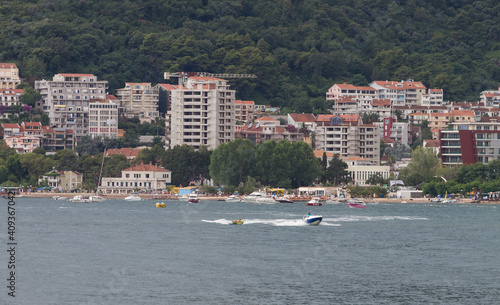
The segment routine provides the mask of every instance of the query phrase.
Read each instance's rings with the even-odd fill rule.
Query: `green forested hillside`
[[[218,73],[254,73],[260,77],[256,80],[239,80],[231,83],[238,92],[238,98],[280,106],[287,106],[299,112],[322,111],[326,107],[325,92],[333,83],[346,81],[364,86],[373,80],[399,80],[413,78],[432,88],[443,88],[448,100],[477,100],[480,90],[497,88],[500,77],[500,2],[492,0],[411,0],[407,1],[365,0],[284,0],[276,1],[254,0],[146,0],[142,1],[88,0],[2,0],[0,4],[0,62],[16,62],[21,71],[21,76],[31,81],[64,72],[91,73],[109,81],[110,90],[123,87],[125,81],[162,82],[162,71],[204,71]]]

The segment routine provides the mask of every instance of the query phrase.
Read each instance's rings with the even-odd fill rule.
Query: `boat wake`
[[[301,219],[244,219],[244,225],[248,225],[261,224],[275,226],[287,226],[291,227],[298,226],[310,226]],[[202,220],[203,222],[221,224],[226,225],[233,221],[226,219],[218,219],[216,220]],[[319,226],[342,226],[339,224],[337,224],[323,220]]]
[[[400,220],[428,220],[430,219],[424,217],[406,216],[362,216],[352,215],[350,216],[346,216],[335,218],[325,218],[324,221],[343,222],[347,222],[368,221],[379,221]]]

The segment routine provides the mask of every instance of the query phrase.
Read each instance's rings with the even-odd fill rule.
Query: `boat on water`
[[[163,202],[159,203],[161,202],[157,202],[156,205],[156,207],[163,208],[167,207],[165,206],[167,205]]]
[[[195,193],[193,193],[189,195],[188,200],[189,203],[199,203],[200,201],[197,194]]]
[[[59,196],[55,195],[57,196],[53,196],[53,199],[56,200],[64,200],[69,199],[67,197],[63,197]]]
[[[229,225],[241,225],[245,222],[241,219],[237,219],[233,220],[230,224],[229,222]]]
[[[266,195],[265,193],[261,192],[252,192],[252,193],[248,195],[243,197],[244,202],[248,203],[261,204],[272,204],[277,202],[273,199],[273,198]]]
[[[129,201],[140,201],[142,200],[141,197],[135,195],[132,195],[125,197],[124,200]]]
[[[307,215],[303,216],[303,219],[306,224],[310,225],[315,226],[320,224],[322,220],[322,215],[311,215],[309,212]]]
[[[402,204],[406,204],[408,202],[406,200],[402,200],[401,202]]]
[[[183,195],[177,198],[181,201],[188,201],[189,200],[189,196],[187,195]]]
[[[281,203],[293,203],[293,201],[287,197],[279,197],[275,200]]]
[[[313,197],[309,202],[308,200],[307,205],[310,206],[322,206],[322,203],[320,201],[320,197]]]
[[[360,200],[352,200],[348,201],[349,208],[366,208],[366,203],[364,201]]]
[[[87,203],[91,202],[90,199],[90,197],[85,195],[77,195],[70,199],[71,202],[76,203]]]
[[[232,195],[225,199],[226,202],[241,202],[241,200],[238,196],[234,195]]]
[[[326,204],[340,204],[344,201],[346,200],[342,200],[345,198],[341,198],[330,196],[332,197],[330,197],[326,200],[325,201]]]
[[[89,197],[91,203],[92,202],[103,202],[107,199],[104,197],[96,195],[93,195]]]

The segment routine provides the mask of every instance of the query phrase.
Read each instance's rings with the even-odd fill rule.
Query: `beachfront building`
[[[367,186],[371,185],[366,182],[370,177],[377,175],[384,179],[388,179],[390,174],[390,166],[375,165],[371,160],[366,159],[359,157],[350,157],[341,159],[348,165],[347,171],[349,172],[351,179],[351,184],[358,186]]]
[[[235,139],[234,127],[235,123],[235,116],[234,112],[235,100],[235,90],[231,90],[226,80],[213,77],[192,76],[188,78],[184,85],[171,89],[169,94],[170,98],[171,111],[166,120],[166,139],[165,146],[171,148],[177,145],[186,145],[191,146],[197,149],[201,146],[205,146],[209,149],[214,149],[223,143],[227,143]]]
[[[143,191],[159,193],[166,189],[166,186],[171,183],[171,171],[149,163],[151,164],[140,164],[121,171],[121,177],[103,177],[100,185],[99,190],[105,193],[130,193],[136,191]]]
[[[0,89],[15,89],[20,83],[19,70],[16,65],[17,64],[11,63],[0,63]]]
[[[500,117],[483,117],[480,122],[455,122],[450,124],[450,128],[442,129],[439,133],[441,160],[443,165],[452,165],[473,164],[479,162],[486,164],[491,161],[500,159]]]
[[[151,122],[160,116],[158,108],[159,102],[159,86],[151,86],[151,83],[125,83],[125,87],[116,90],[116,96],[121,102],[121,106],[125,108],[125,113],[128,118],[137,118],[142,122]]]
[[[92,99],[89,104],[89,135],[93,138],[99,137],[102,138],[108,138],[113,139],[118,137],[118,108],[119,104],[113,102],[109,99]]]
[[[108,81],[98,81],[96,76],[89,74],[77,74],[61,73],[54,76],[52,81],[45,80],[35,81],[35,89],[40,93],[42,97],[41,101],[37,102],[36,108],[47,114],[50,120],[50,126],[58,128],[69,128],[74,130],[75,137],[78,138],[89,134],[89,104],[91,100],[102,99],[106,99],[106,92],[108,88]]]
[[[323,114],[318,116],[316,120],[315,143],[315,149],[330,152],[345,157],[361,157],[369,160],[374,164],[379,164],[380,160],[380,132],[378,126],[371,124],[363,124],[360,115],[329,115]]]
[[[70,192],[73,190],[81,189],[83,182],[83,174],[75,171],[58,171],[54,169],[52,171],[43,175],[38,181],[40,183],[46,182],[48,187],[58,190],[62,192]]]

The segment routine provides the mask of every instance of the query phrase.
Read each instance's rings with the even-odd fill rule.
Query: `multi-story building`
[[[326,101],[334,101],[333,109],[340,108],[347,106],[345,104],[350,101],[355,100],[359,109],[369,109],[371,102],[374,98],[377,98],[375,89],[371,87],[363,86],[355,86],[351,84],[344,83],[342,84],[336,84],[329,88],[326,94]],[[343,103],[343,106],[336,106],[337,103]],[[348,114],[354,114],[352,113],[345,113]]]
[[[361,157],[350,157],[346,158],[341,158],[348,166],[347,170],[350,174],[352,184],[359,186],[367,186],[369,185],[366,181],[375,175],[379,175],[382,179],[388,179],[390,174],[390,166],[374,165],[369,159],[365,159]]]
[[[20,154],[28,153],[33,152],[34,149],[40,147],[41,139],[40,137],[31,136],[27,136],[19,135],[21,136],[16,136],[4,137],[4,140],[8,146],[14,149]]]
[[[30,136],[43,137],[42,124],[39,122],[22,122],[20,126],[20,132],[24,134],[26,136]]]
[[[42,100],[36,104],[36,108],[41,110],[49,116],[51,126],[64,129],[69,128],[74,130],[74,134],[78,138],[89,134],[89,104],[90,100],[101,99],[105,99],[108,86],[108,81],[98,81],[96,76],[89,74],[68,74],[62,73],[54,76],[52,81],[43,80],[39,81],[35,81],[35,89],[41,93]]]
[[[378,165],[380,161],[380,136],[379,127],[371,124],[367,125],[362,124],[360,115],[353,115],[349,116],[345,115],[318,115],[316,122],[317,123],[315,135],[315,149],[330,152],[346,157],[361,157],[369,160],[374,164]]]
[[[69,149],[73,150],[75,146],[75,138],[73,129],[63,128],[52,128],[48,126],[42,126],[43,137],[42,140],[42,148],[48,153],[54,153],[60,150]]]
[[[309,130],[314,130],[316,125],[316,117],[312,114],[306,114],[292,113],[287,115],[287,123],[290,125],[294,126],[295,128],[300,129],[304,127],[308,129]]]
[[[101,100],[95,99],[90,101],[89,106],[89,135],[94,138],[96,137],[107,138],[118,138],[118,103],[115,103],[108,99]]]
[[[373,99],[369,112],[378,114],[379,118],[384,118],[393,116],[392,115],[392,108],[390,99]]]
[[[15,89],[20,83],[19,73],[19,69],[17,68],[16,64],[12,63],[0,63],[0,89]]]
[[[393,81],[375,81],[370,84],[370,86],[377,91],[377,97],[381,99],[390,99],[393,106],[423,105],[422,104],[423,99],[431,103],[431,96],[424,98],[426,94],[432,95],[434,102],[441,97],[442,101],[442,89],[440,94],[434,91],[426,93],[427,88],[420,82],[416,82],[412,80],[411,80],[397,82]]]
[[[468,110],[453,110],[449,113],[433,113],[429,116],[428,125],[431,129],[435,128],[438,129],[442,129],[448,126],[449,123],[456,122],[471,122],[475,120],[475,115],[474,111]]]
[[[207,146],[208,149],[216,149],[220,144],[235,140],[234,129],[235,121],[234,116],[235,94],[235,90],[230,90],[226,80],[213,77],[206,77],[194,76],[188,78],[184,87],[171,88],[170,93],[170,98],[171,112],[166,120],[166,131],[171,132],[166,137],[166,146],[171,148],[177,145],[184,145],[192,146],[197,149],[201,146]]]
[[[17,136],[21,135],[20,128],[20,127],[18,124],[14,123],[1,123],[0,126],[0,138],[3,139],[6,137]]]
[[[411,139],[412,141],[411,135],[410,124],[405,122],[395,122],[394,118],[388,117],[390,118],[384,118],[382,122],[376,122],[373,124],[379,127],[380,133],[380,138],[383,139],[389,138],[397,142],[406,146],[410,146],[412,144]]]
[[[255,105],[254,101],[249,101],[235,100],[235,121],[238,121],[243,123],[247,123],[254,119],[255,117]]]
[[[478,162],[487,163],[494,160],[500,159],[500,118],[496,117],[492,118],[483,117],[480,122],[455,122],[450,124],[451,128],[441,130],[439,134],[441,160],[443,165],[450,165],[473,164]]]
[[[39,183],[46,181],[49,187],[63,191],[67,192],[81,188],[83,183],[83,176],[81,173],[74,171],[58,171],[54,169],[50,172],[45,174],[39,179]]]
[[[0,105],[9,107],[10,106],[16,106],[21,105],[20,98],[21,95],[25,93],[26,92],[22,89],[0,89]]]
[[[151,164],[141,164],[121,171],[122,176],[117,178],[115,177],[103,177],[99,190],[105,193],[129,193],[138,190],[152,191],[158,193],[159,193],[165,190],[167,185],[171,183],[171,171]]]
[[[159,104],[159,86],[151,86],[151,83],[125,83],[125,87],[116,90],[116,97],[121,101],[121,105],[125,108],[126,116],[130,118],[137,118],[141,120],[141,122],[149,122],[153,121],[159,116],[159,112],[158,108]]]
[[[235,137],[238,138],[247,139],[251,141],[255,144],[258,144],[270,140],[278,141],[283,140],[287,140],[291,142],[304,141],[304,134],[296,130],[291,130],[284,126],[279,126],[279,121],[272,119],[268,117],[259,118],[259,122],[249,124],[242,126],[239,125],[235,126]]]

